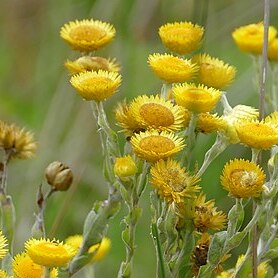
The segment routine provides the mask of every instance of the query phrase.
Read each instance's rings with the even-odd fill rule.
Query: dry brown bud
[[[70,168],[62,163],[58,161],[54,161],[48,165],[45,171],[45,174],[48,184],[55,188],[56,190],[61,191],[66,191],[70,186],[73,180],[73,174]]]

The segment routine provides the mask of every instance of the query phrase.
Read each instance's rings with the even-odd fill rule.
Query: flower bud
[[[137,167],[132,157],[128,155],[128,156],[121,157],[117,157],[114,166],[114,172],[118,177],[122,179],[133,175],[136,173],[137,173]]]
[[[70,186],[73,180],[73,175],[71,170],[69,167],[58,161],[54,161],[48,165],[45,171],[45,174],[48,184],[55,188],[56,190],[61,191],[66,191]]]

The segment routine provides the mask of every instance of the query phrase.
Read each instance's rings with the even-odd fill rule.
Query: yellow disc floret
[[[168,23],[164,25],[159,28],[159,35],[165,47],[172,51],[182,55],[190,53],[195,50],[200,46],[204,31],[204,28],[196,24],[189,22],[176,22],[174,23]]]
[[[89,19],[81,20],[72,21],[64,25],[61,29],[60,34],[63,39],[70,44],[73,48],[82,52],[90,52],[98,49],[106,45],[114,38],[115,34],[115,28],[111,24],[97,20]]]
[[[177,104],[182,106],[193,112],[200,113],[205,112],[209,112],[215,107],[218,102],[220,98],[222,93],[220,91],[213,88],[209,88],[203,85],[198,85],[186,83],[182,84],[178,84],[173,87],[173,93],[176,100]]]
[[[221,183],[224,188],[229,191],[230,195],[236,198],[241,198],[258,197],[263,190],[263,184],[265,183],[266,175],[260,167],[254,163],[247,160],[241,159],[234,159],[227,163],[224,167],[221,178]]]
[[[236,72],[236,71],[235,67],[229,65],[224,63],[221,59],[214,58],[206,54],[199,54],[201,55],[197,55],[192,58],[192,62],[197,64],[199,66],[199,70],[197,75],[198,81],[198,82],[207,86],[212,87],[217,89],[221,89],[229,85],[233,80],[235,76]]]
[[[151,68],[156,75],[161,79],[169,83],[175,83],[184,82],[189,80],[193,78],[195,74],[198,69],[198,67],[189,60],[184,59],[168,54],[160,54],[156,53],[148,56],[148,62]]]
[[[160,159],[165,159],[175,154],[181,150],[184,146],[184,140],[176,136],[171,132],[162,131],[161,133],[155,130],[150,130],[152,131],[141,132],[132,136],[131,139],[131,143],[134,151],[137,156],[148,161],[154,162]]]
[[[262,22],[259,22],[261,23],[245,25],[238,28],[232,33],[232,36],[234,40],[237,45],[242,51],[258,55],[262,54],[263,43],[264,37],[264,26]],[[273,26],[269,26],[268,35],[268,43],[271,44],[271,43],[274,39],[277,33],[277,31]]]
[[[98,72],[92,71],[83,72],[79,74],[75,75],[71,77],[70,82],[72,85],[85,100],[89,100],[102,101],[112,96],[117,90],[121,83],[121,75],[115,72],[110,72],[99,70]]]
[[[55,240],[43,239],[29,239],[25,244],[26,252],[35,263],[43,266],[50,267],[58,267],[65,266],[71,259],[75,254],[75,250],[71,246]]]

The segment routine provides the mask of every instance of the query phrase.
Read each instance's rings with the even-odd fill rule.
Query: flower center
[[[192,33],[188,29],[175,27],[175,28],[170,29],[167,31],[165,36],[178,37],[184,39],[189,39],[187,38],[191,37]]]
[[[185,67],[188,68],[188,66],[184,61],[179,59],[180,58],[172,57],[165,57],[161,59],[160,64],[161,62],[161,67],[169,68],[173,70],[185,70]]]
[[[64,247],[60,245],[53,242],[54,243],[43,243],[36,245],[36,247],[35,248],[37,253],[42,253],[48,256],[49,254],[53,254],[60,255],[60,256],[67,255],[67,252]]]
[[[154,103],[145,103],[147,104],[143,104],[140,108],[140,114],[149,125],[161,126],[166,127],[172,125],[174,122],[174,117],[170,109],[162,105]]]
[[[166,184],[170,187],[176,192],[180,192],[184,190],[185,186],[185,183],[183,174],[178,169],[168,168],[170,169],[165,169],[164,173],[162,173],[163,178]]]
[[[95,26],[83,25],[79,26],[77,26],[73,29],[71,30],[69,35],[70,35],[71,38],[78,41],[79,40],[86,41],[88,42],[101,40],[106,34],[106,32],[102,29],[99,28]]]
[[[256,123],[254,124],[250,123],[252,124],[248,124],[245,126],[246,130],[248,130],[253,133],[251,134],[256,134],[256,136],[260,137],[277,136],[277,132],[271,127],[265,124],[261,123]]]
[[[251,171],[246,171],[242,169],[235,169],[235,170],[231,172],[231,176],[234,181],[238,184],[240,184],[244,186],[252,186],[256,180],[257,179],[257,175],[255,172]]]
[[[175,146],[174,142],[170,139],[162,136],[157,135],[153,135],[142,139],[139,144],[140,148],[144,149],[142,150],[158,153],[166,153],[174,149],[175,147]]]
[[[109,85],[112,81],[109,78],[101,76],[94,76],[96,77],[91,77],[83,80],[82,82],[82,86],[87,87],[100,87],[100,88],[104,87],[108,88],[111,86]]]
[[[202,89],[194,88],[190,88],[185,91],[185,92],[188,96],[189,99],[194,99],[194,101],[204,101],[210,99],[211,99],[211,94],[208,92]]]

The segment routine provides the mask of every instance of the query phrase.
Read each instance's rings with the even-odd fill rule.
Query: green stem
[[[278,109],[278,77],[277,79],[278,73],[278,65],[277,67],[276,63],[272,63],[270,68],[271,68],[272,79],[271,98],[270,100],[271,106],[272,111],[277,111]]]

